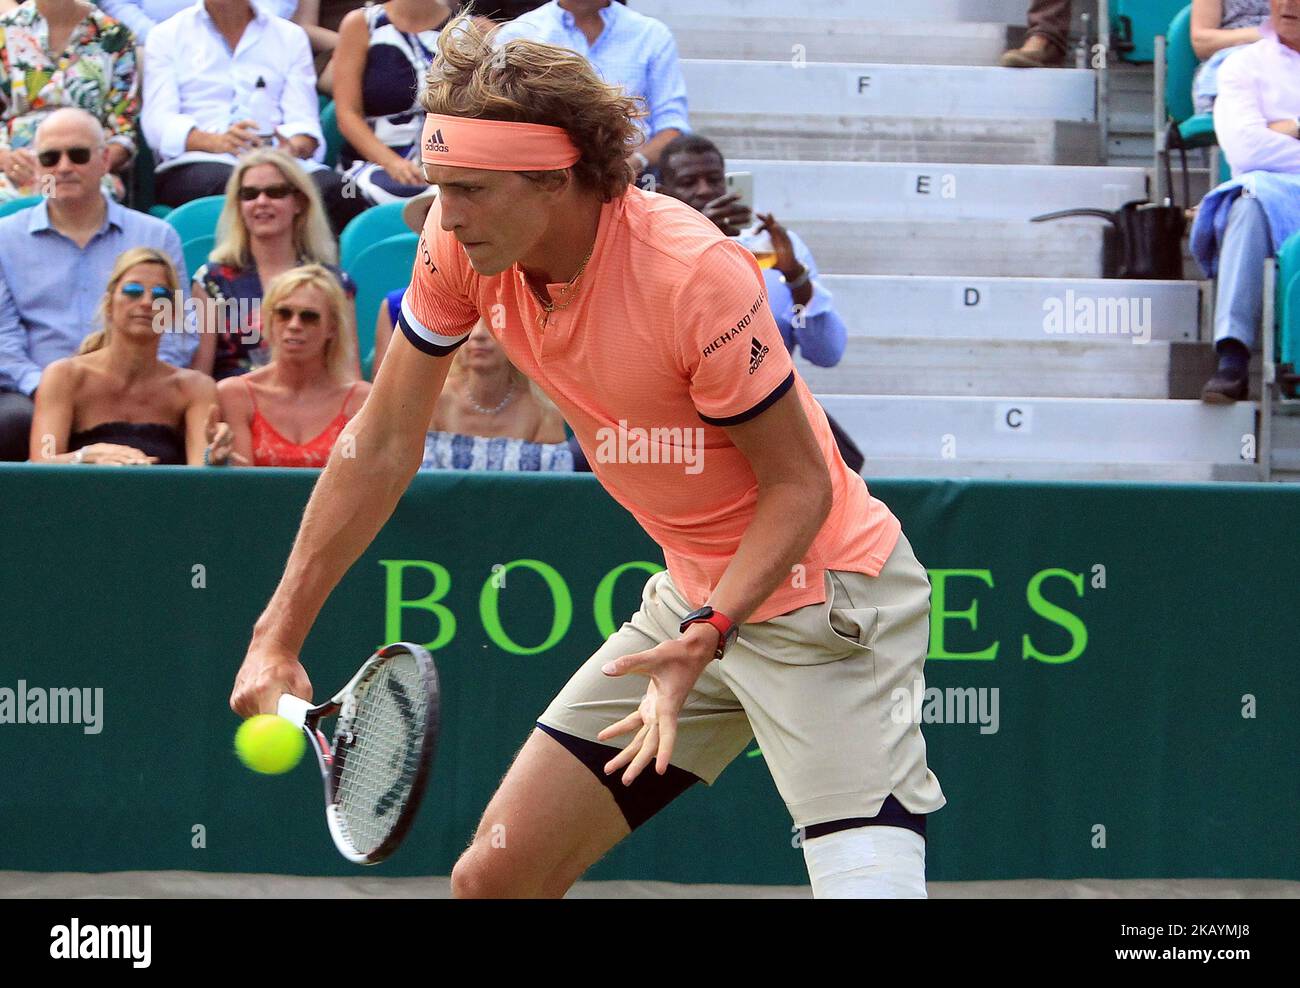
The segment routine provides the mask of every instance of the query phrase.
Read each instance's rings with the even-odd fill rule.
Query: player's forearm
[[[348,430],[339,441],[310,498],[282,580],[254,629],[253,643],[273,643],[297,655],[329,594],[387,521],[419,465],[419,459],[393,449],[367,448],[364,429],[355,432],[355,455],[349,457]]]
[[[802,484],[782,484],[759,490],[755,513],[731,561],[708,603],[738,624],[743,623],[784,582],[794,578],[793,569],[803,558],[830,511],[832,500],[829,476],[825,474],[825,487],[812,489]]]

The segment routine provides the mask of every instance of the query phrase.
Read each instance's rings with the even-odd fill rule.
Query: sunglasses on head
[[[296,312],[301,322],[304,326],[316,326],[320,324],[322,316],[320,312],[312,309],[296,309],[284,305],[273,308],[273,314],[278,321],[288,322]]]
[[[294,187],[288,184],[279,184],[265,187],[247,186],[241,186],[238,191],[238,195],[241,200],[249,202],[254,201],[263,193],[273,200],[283,199],[296,191]]]
[[[146,292],[143,285],[137,282],[128,282],[121,285],[120,290],[125,297],[133,300],[141,298]],[[172,293],[166,286],[157,285],[152,288],[150,294],[152,299],[156,301],[170,298]]]
[[[90,147],[74,147],[65,149],[53,149],[41,151],[37,154],[37,160],[42,167],[50,168],[58,164],[64,153],[74,165],[84,165],[88,163],[93,152]]]

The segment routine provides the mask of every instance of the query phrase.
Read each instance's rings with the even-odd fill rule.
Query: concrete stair
[[[792,11],[813,20],[857,20],[919,22],[945,26],[955,22],[990,22],[1021,25],[1025,20],[1025,0],[910,0],[906,3],[895,3],[888,0],[803,0],[795,8],[786,0],[695,0],[685,5],[680,0],[633,0],[637,11],[667,22],[687,8],[693,15],[713,17],[719,19],[789,17]]]
[[[1118,345],[1109,341],[1070,339],[1048,341],[892,338],[851,336],[842,361],[834,367],[822,368],[800,361],[798,370],[816,394],[1110,398],[1164,399],[1170,396],[1171,343],[1155,342],[1144,345]]]
[[[1217,468],[1254,467],[1241,456],[1255,430],[1255,408],[1249,403],[1210,407],[1198,401],[1127,399],[967,397],[961,396],[880,396],[821,394],[818,398],[868,457],[867,475],[880,474],[878,463],[889,460],[947,464],[944,470],[960,470],[960,461],[1057,464],[1196,465],[1196,470],[1209,475]]]
[[[934,22],[903,20],[866,20],[793,16],[767,17],[744,16],[725,19],[688,9],[678,9],[663,18],[676,37],[680,57],[690,59],[735,59],[796,62],[865,62],[887,64],[993,66],[1007,46],[1009,30],[1005,24],[966,22]]]
[[[1026,73],[1001,68],[873,64],[790,64],[780,61],[682,60],[693,128],[716,141],[728,157],[834,161],[890,161],[1022,164],[1099,164],[1100,158],[1092,72],[1072,70]]]
[[[1203,288],[1196,282],[1087,279],[938,277],[934,276],[822,275],[818,283],[832,294],[835,307],[853,336],[934,339],[964,339],[1039,342],[1065,337],[1132,347],[1138,325],[1147,327],[1151,341],[1196,341]],[[1054,334],[1053,312],[1061,313],[1061,327],[1074,332]],[[1121,300],[1128,313],[1128,333],[1123,332],[1120,305],[1110,300]]]
[[[751,172],[754,177],[754,196],[757,209],[800,220],[958,219],[1025,220],[1042,213],[1076,207],[1117,208],[1127,202],[1148,198],[1147,174],[1141,167],[1117,168],[949,163],[924,165],[899,163],[786,161],[740,158],[727,158],[727,172]]]
[[[949,275],[959,270],[972,277],[1100,278],[1103,268],[1103,224],[1095,220],[1068,220],[1034,225],[1022,220],[921,220],[891,219],[876,221],[790,221],[793,228],[809,246],[822,272],[838,274],[912,275]]]
[[[801,66],[769,61],[685,59],[681,63],[693,113],[754,113],[857,117],[977,118],[1092,122],[1096,120],[1094,75],[1091,71],[1068,69],[1034,72],[989,67],[870,64],[806,64]]]

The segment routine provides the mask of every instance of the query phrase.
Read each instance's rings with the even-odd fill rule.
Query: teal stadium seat
[[[0,217],[7,216],[18,211],[32,207],[42,201],[42,197],[38,195],[13,199],[0,203]]]
[[[1191,4],[1183,7],[1171,20],[1166,31],[1167,40],[1164,65],[1157,64],[1156,72],[1164,71],[1166,114],[1169,122],[1166,138],[1167,150],[1205,148],[1217,146],[1212,113],[1195,113],[1192,92],[1192,82],[1200,61],[1192,46],[1190,26]],[[1220,153],[1218,182],[1227,181],[1231,174],[1230,166],[1225,156]]]
[[[1184,5],[1185,0],[1115,0],[1112,11],[1116,42],[1115,46],[1121,60],[1132,63],[1152,63],[1155,57],[1154,40],[1157,35],[1164,33],[1171,20]]]
[[[223,196],[208,196],[183,204],[170,212],[164,219],[177,231],[183,244],[200,237],[215,234],[218,219],[226,201]]]
[[[1200,60],[1192,47],[1190,26],[1191,5],[1187,5],[1174,16],[1167,29],[1165,88],[1166,111],[1169,117],[1178,127],[1178,134],[1186,148],[1207,147],[1216,144],[1212,114],[1195,114],[1192,92],[1192,82]]]
[[[340,236],[340,265],[351,273],[351,264],[366,248],[399,234],[410,232],[401,215],[405,202],[393,202],[370,207],[349,222]]]
[[[323,105],[320,114],[320,123],[325,143],[325,163],[332,168],[338,164],[343,140],[341,133],[338,128],[335,105],[332,100]]]
[[[417,234],[407,231],[371,244],[359,253],[353,262],[344,266],[357,285],[356,309],[358,348],[362,358],[363,373],[369,379],[372,373],[374,354],[374,328],[379,309],[388,293],[409,283],[415,260],[419,238]]]
[[[185,262],[187,275],[191,280],[198,268],[206,262],[215,245],[215,234],[207,233],[190,239],[183,242],[183,254]]]
[[[1300,365],[1300,233],[1296,233],[1286,241],[1279,252],[1277,259],[1276,305],[1278,378],[1284,398],[1300,397],[1297,387],[1300,381],[1297,369]]]

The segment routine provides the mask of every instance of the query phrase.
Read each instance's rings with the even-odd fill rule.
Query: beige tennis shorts
[[[918,724],[890,714],[901,706],[891,698],[895,689],[918,690],[928,645],[929,580],[902,534],[878,577],[839,571],[826,572],[827,599],[763,622],[744,625],[723,660],[710,662],[682,708],[672,763],[710,784],[755,738],[797,827],[877,814],[890,793],[911,813],[930,813],[946,803],[937,779],[927,766],[925,744]],[[645,693],[646,678],[635,675],[608,677],[600,671],[604,663],[678,637],[680,621],[690,609],[664,570],[647,581],[641,607],[574,675],[537,720],[548,727],[594,742],[599,731],[634,711]],[[631,735],[604,744],[627,744]]]

